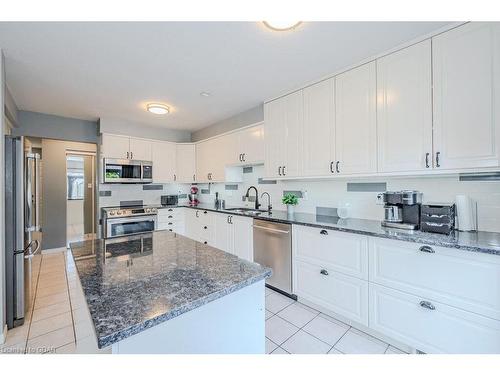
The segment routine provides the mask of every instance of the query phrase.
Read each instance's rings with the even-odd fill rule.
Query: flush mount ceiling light
[[[204,97],[208,97],[211,96],[211,93],[209,92],[202,91],[204,92],[200,92],[200,96]]]
[[[280,20],[277,20],[273,21],[263,21],[263,24],[270,29],[274,31],[286,31],[294,29],[299,26],[302,22],[303,21],[292,21]]]
[[[157,103],[149,103],[151,104],[147,104],[147,111],[154,114],[161,115],[168,114],[169,112],[169,107],[163,104]]]

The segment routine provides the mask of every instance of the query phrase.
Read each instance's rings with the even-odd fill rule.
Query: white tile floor
[[[110,349],[98,350],[96,343],[96,338],[91,320],[71,255],[66,252],[42,255],[39,268],[33,271],[36,277],[34,303],[24,325],[8,331],[6,342],[0,346],[0,353],[86,353],[91,354],[110,353]],[[266,288],[266,353],[277,354],[312,354],[316,353],[331,354],[404,354],[402,351],[311,308]]]
[[[382,354],[404,354],[404,352],[378,339],[356,329],[322,313],[267,288],[266,289],[266,353],[275,354]]]
[[[42,255],[39,268],[34,270],[35,281],[34,285],[35,291],[33,307],[28,314],[24,325],[8,331],[6,342],[0,346],[0,353],[14,353],[18,354],[41,353],[81,353],[91,354],[110,353],[110,349],[101,350],[97,348],[96,339],[91,320],[76,272],[75,266],[72,258],[66,251],[58,253]]]

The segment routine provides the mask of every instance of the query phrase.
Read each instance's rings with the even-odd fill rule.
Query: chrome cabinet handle
[[[283,167],[279,166],[278,168],[278,172],[279,176],[283,175],[281,173],[281,168]]]
[[[131,157],[129,158],[133,159],[133,152],[130,152]]]
[[[428,153],[426,153],[425,156],[425,167],[428,168],[430,167],[429,162],[429,158],[430,154]]]
[[[340,161],[337,161],[336,164],[336,172],[339,173],[340,173],[339,166]]]
[[[323,268],[320,272],[320,274],[327,276],[329,275],[328,271],[324,269]]]
[[[127,159],[129,159],[129,151],[127,151]]]
[[[207,226],[204,226],[205,231],[207,228]]]
[[[176,181],[176,174],[174,174],[173,177],[174,181]]]
[[[333,173],[334,173],[333,167],[333,163],[335,162],[331,161],[330,164],[330,172]]]
[[[173,223],[171,222],[169,222],[168,225],[173,225]]]
[[[239,160],[241,163],[242,159],[242,154],[239,154]]]
[[[434,310],[436,309],[434,305],[431,302],[427,301],[422,301],[418,304],[422,307],[430,310]]]
[[[194,173],[193,175],[193,181],[195,181],[196,180],[195,175]]]
[[[230,221],[230,216],[228,216],[227,218],[227,222],[229,225]]]
[[[328,234],[327,230],[324,230],[324,229],[320,231],[320,234],[323,235],[328,235]]]
[[[285,170],[285,166],[281,167],[284,169],[282,169],[283,173],[283,176],[286,176]]]
[[[246,154],[244,152],[242,155],[242,161],[245,162],[246,161],[245,158]]]
[[[204,244],[207,244],[207,241],[204,241]]]
[[[441,166],[440,163],[440,152],[438,152],[440,151],[436,152],[436,167],[440,167]]]
[[[231,216],[233,215],[229,216],[229,223],[232,224],[233,224],[232,220],[233,216]]]
[[[198,209],[195,213],[195,215],[198,219],[199,215],[199,213]]]
[[[422,246],[418,249],[422,252],[431,253],[435,253],[435,251],[432,247],[425,245],[426,246]]]
[[[290,232],[288,231],[276,229],[271,228],[267,227],[265,227],[253,224],[252,227],[258,229],[267,231],[276,233],[289,234]]]
[[[206,210],[202,213],[207,214],[207,211]]]
[[[172,218],[174,217],[170,215],[169,217],[168,215],[168,218]]]

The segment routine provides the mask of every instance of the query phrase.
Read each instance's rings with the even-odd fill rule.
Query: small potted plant
[[[297,196],[291,193],[286,193],[282,198],[282,203],[286,205],[287,207],[287,214],[291,216],[292,215],[294,214],[294,206],[298,204],[298,200]]]

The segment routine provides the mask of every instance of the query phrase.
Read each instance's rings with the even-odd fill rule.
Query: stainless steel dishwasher
[[[254,261],[260,264],[272,268],[273,275],[266,280],[266,284],[293,297],[292,292],[292,228],[290,224],[277,223],[264,220],[254,219],[253,224]]]

